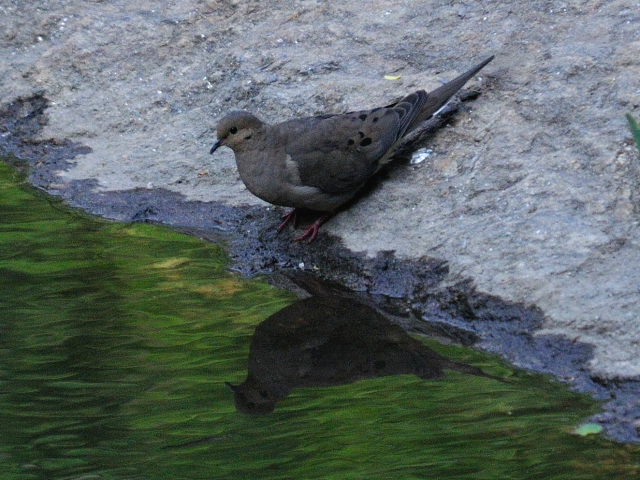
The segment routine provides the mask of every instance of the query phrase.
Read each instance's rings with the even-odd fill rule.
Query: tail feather
[[[427,120],[447,103],[470,79],[490,62],[494,59],[493,55],[473,67],[453,80],[436,89],[428,94],[428,98],[421,111],[409,127],[408,131],[413,129],[423,122]]]
[[[508,383],[502,378],[491,375],[486,373],[478,367],[462,363],[456,362],[450,360],[446,360],[442,365],[443,368],[460,372],[461,373],[468,374],[481,377],[490,378],[504,383]]]

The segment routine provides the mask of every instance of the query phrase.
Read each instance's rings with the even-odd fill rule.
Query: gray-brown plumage
[[[444,377],[446,369],[477,376],[500,380],[477,367],[445,358],[408,334],[403,328],[392,322],[378,310],[357,300],[354,296],[318,279],[294,272],[290,279],[313,295],[288,306],[274,314],[258,325],[251,339],[247,376],[244,382],[238,385],[227,384],[234,393],[234,403],[240,412],[251,414],[267,414],[274,410],[278,402],[285,399],[294,388],[323,387],[348,384],[361,380],[401,374],[412,374],[424,379],[439,379]]]
[[[325,212],[297,241],[306,238],[315,239],[319,228],[338,208],[353,197],[373,174],[387,162],[404,136],[441,109],[463,85],[495,57],[491,56],[455,79],[430,93],[420,89],[389,106],[342,114],[324,115],[294,119],[273,125],[266,124],[249,112],[239,111],[230,113],[221,119],[216,128],[218,140],[211,149],[210,154],[222,145],[233,149],[241,179],[251,193],[272,204]],[[286,216],[278,231],[295,218],[296,210]]]

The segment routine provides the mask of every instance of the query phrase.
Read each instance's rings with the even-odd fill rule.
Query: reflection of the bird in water
[[[320,387],[349,384],[358,380],[401,374],[413,374],[424,379],[436,379],[444,376],[444,368],[469,374],[493,378],[477,367],[452,361],[440,355],[406,333],[402,327],[393,323],[375,308],[326,288],[318,288],[319,283],[314,279],[310,290],[308,278],[303,286],[314,294],[277,312],[258,325],[251,339],[247,379],[239,385],[226,384],[234,393],[235,406],[240,412],[252,414],[267,414],[273,411],[277,403],[287,397],[293,388]]]

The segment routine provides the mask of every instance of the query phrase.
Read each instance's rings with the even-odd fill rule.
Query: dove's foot
[[[283,220],[281,224],[279,225],[277,229],[277,233],[280,233],[289,223],[293,222],[294,227],[298,226],[297,225],[297,220],[298,209],[294,208],[292,211],[287,214],[283,215],[282,220]]]
[[[315,222],[306,230],[304,234],[294,239],[295,243],[301,241],[309,237],[308,243],[312,243],[315,239],[317,237],[320,226],[332,217],[332,213],[325,213]]]

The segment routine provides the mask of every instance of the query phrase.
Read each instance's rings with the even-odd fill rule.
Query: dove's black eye
[[[232,134],[236,134],[238,132],[238,128],[234,126],[229,129],[229,132]]]

